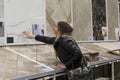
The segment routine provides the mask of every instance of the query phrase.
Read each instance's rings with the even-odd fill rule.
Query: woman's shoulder
[[[75,40],[71,37],[67,36],[63,37],[62,37],[58,40],[61,40],[59,41],[65,43],[68,42],[73,42]]]

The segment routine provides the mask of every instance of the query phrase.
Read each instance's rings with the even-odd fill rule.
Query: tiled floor
[[[6,80],[12,78],[23,76],[36,73],[43,73],[44,71],[44,69],[41,69],[38,64],[37,62],[33,62],[37,60],[38,61],[43,64],[44,64],[49,67],[54,68],[56,67],[52,65],[54,65],[55,64],[53,64],[55,60],[53,59],[55,59],[54,56],[54,50],[50,47],[49,49],[49,47],[45,45],[41,46],[43,45],[39,46],[15,46],[7,47],[11,50],[13,50],[21,54],[23,55],[21,55],[17,54],[8,50],[4,47],[0,47],[0,80]],[[36,50],[38,47],[39,49],[36,52]],[[50,59],[52,60],[49,60]],[[32,60],[34,61],[31,61]],[[52,61],[52,64],[51,63]],[[49,65],[51,66],[48,66]]]
[[[56,65],[57,61],[55,56],[53,47],[49,45],[35,45],[29,46],[31,45],[26,46],[26,45],[24,46],[8,46],[7,48],[5,47],[0,47],[0,80],[8,80],[12,78],[23,76],[36,73],[44,73],[46,71],[45,66],[50,67],[48,68],[56,69]],[[116,57],[118,56],[111,54],[105,52],[112,49],[111,48],[113,45],[114,47],[113,49],[118,49],[120,46],[117,44],[120,44],[119,42],[115,42],[113,43],[105,43],[107,44],[103,43],[79,43],[79,45],[83,53],[83,54],[87,52],[95,51],[99,51],[100,52],[100,56],[106,57],[107,58],[111,58]],[[39,64],[39,63],[44,65],[44,67],[37,64]],[[102,45],[104,46],[101,46]],[[14,51],[11,51],[12,50]]]

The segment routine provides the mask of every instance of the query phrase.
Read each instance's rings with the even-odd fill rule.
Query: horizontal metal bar
[[[57,70],[48,72],[35,74],[31,75],[18,78],[10,79],[13,80],[26,80],[39,79],[45,77],[51,76],[55,74],[56,74],[64,73],[66,71],[63,69],[59,69],[61,70]],[[95,67],[96,65],[99,66],[103,65],[108,64],[111,62],[112,64],[112,62],[116,62],[120,61],[120,57],[115,57],[117,58],[113,58],[101,61],[92,62],[91,61],[90,66]]]
[[[9,80],[31,80],[38,79],[50,76],[53,76],[54,74],[58,75],[56,74],[64,73],[66,71],[63,69],[59,69],[61,70],[57,70],[43,73],[39,73],[27,76],[17,78],[11,79]]]
[[[108,64],[113,62],[117,62],[120,61],[120,57],[114,57],[116,58],[112,58],[101,61],[92,62],[91,61],[90,66],[95,67],[96,65],[100,66],[101,65]]]

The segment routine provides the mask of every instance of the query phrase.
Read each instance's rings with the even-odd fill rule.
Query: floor
[[[55,56],[53,47],[50,45],[45,45],[41,44],[43,45],[24,45],[14,46],[0,47],[0,80],[9,80],[9,79],[23,76],[38,73],[42,73],[53,70],[57,69],[56,67],[56,63],[58,63],[58,61]],[[105,43],[78,43],[83,53],[84,54],[90,52],[98,51],[101,53],[98,55],[103,57],[103,58],[99,60],[102,60],[117,57],[117,55],[107,53],[108,50],[117,49],[120,47],[120,42],[109,42]]]

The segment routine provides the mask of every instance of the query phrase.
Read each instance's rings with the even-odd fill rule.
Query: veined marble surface
[[[53,47],[52,45],[27,45],[29,46],[24,45],[22,46],[7,46],[7,48],[5,47],[0,47],[0,80],[10,80],[8,79],[12,78],[28,75],[36,73],[43,73],[47,71],[45,68],[46,67],[53,68],[51,69],[56,69],[56,65],[58,62],[58,60],[56,58]],[[100,52],[99,56],[101,56],[107,59],[113,58],[115,57],[119,57],[116,55],[107,53],[108,50],[119,49],[120,46],[117,44],[120,44],[119,42],[110,42],[104,43],[106,42],[101,43],[102,42],[98,43],[78,43],[78,44],[81,49],[83,54],[85,53],[97,51]],[[41,66],[37,63],[44,64]],[[9,50],[14,50],[12,51]],[[104,60],[103,58],[102,60]]]

